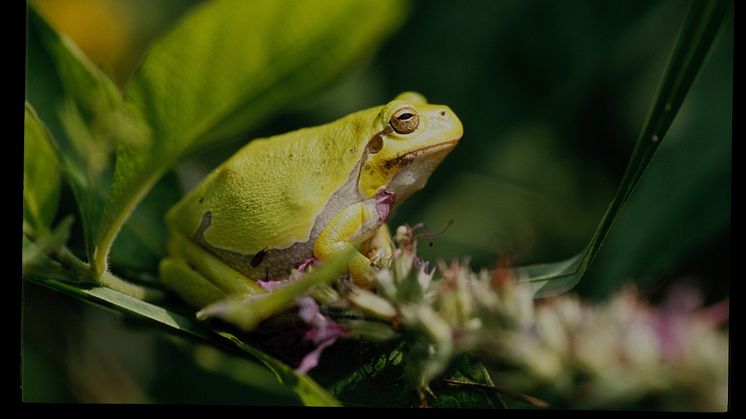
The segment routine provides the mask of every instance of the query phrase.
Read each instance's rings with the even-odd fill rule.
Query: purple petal
[[[296,299],[296,304],[299,309],[299,317],[306,323],[312,326],[319,321],[318,318],[320,315],[323,318],[319,310],[319,308],[314,299],[308,296],[301,296]]]
[[[317,344],[333,338],[334,339],[343,336],[347,333],[346,329],[338,324],[328,319],[324,324],[312,328],[305,332],[304,336],[304,340],[309,340]]]
[[[384,189],[376,195],[376,210],[378,214],[380,222],[385,222],[388,218],[391,209],[394,205],[395,201],[395,194],[391,192]]]
[[[332,338],[321,343],[312,351],[305,356],[296,370],[299,373],[305,374],[313,368],[317,366],[320,358],[320,356],[324,349],[336,342],[336,338]]]
[[[298,313],[300,318],[311,327],[304,334],[304,340],[313,342],[316,348],[305,356],[297,370],[299,373],[306,373],[317,365],[321,354],[323,350],[334,343],[339,337],[343,336],[348,332],[345,328],[323,315],[314,299],[306,295],[296,299],[296,304],[299,309]]]
[[[307,258],[295,267],[301,272],[306,272],[307,269],[318,261],[318,259],[312,256],[312,257]]]
[[[420,270],[427,274],[429,274],[429,261],[426,261],[420,258],[420,257],[416,255],[414,256],[413,265],[416,270]]]
[[[664,359],[669,360],[675,360],[680,356],[683,350],[685,329],[687,324],[697,308],[702,305],[703,298],[700,292],[692,286],[685,283],[675,285],[668,293],[661,308],[655,312],[652,319],[657,336],[661,347],[661,351]]]
[[[284,280],[256,280],[257,284],[267,291],[272,291],[275,289],[284,286],[295,279],[286,279]]]
[[[684,283],[674,285],[668,293],[663,304],[663,310],[667,312],[668,315],[675,316],[681,316],[693,312],[703,304],[703,297],[700,291],[694,286]]]
[[[725,322],[729,319],[729,299],[727,298],[723,300],[702,310],[701,315],[714,327],[718,326]]]

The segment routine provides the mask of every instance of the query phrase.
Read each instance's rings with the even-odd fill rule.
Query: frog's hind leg
[[[224,292],[214,285],[200,273],[189,266],[182,261],[172,258],[165,258],[160,263],[159,267],[161,280],[166,287],[173,291],[189,304],[196,307],[204,307],[227,296]]]
[[[199,307],[207,305],[228,295],[253,295],[265,292],[256,282],[237,271],[196,243],[177,233],[169,243],[169,257],[163,260],[160,265],[161,279],[166,287],[174,291],[186,301]]]

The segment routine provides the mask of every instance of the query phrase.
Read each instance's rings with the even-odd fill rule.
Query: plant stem
[[[56,255],[56,259],[75,274],[79,278],[86,278],[88,282],[107,287],[124,294],[144,301],[155,302],[162,300],[165,295],[162,291],[155,289],[138,285],[122,279],[107,271],[97,276],[93,276],[89,265],[78,258],[67,248],[63,247]]]
[[[153,302],[157,302],[163,299],[165,295],[163,291],[148,287],[138,285],[122,279],[107,271],[98,277],[98,284],[105,286],[119,292],[144,301]]]
[[[549,406],[548,403],[540,399],[530,396],[518,393],[516,393],[500,388],[493,385],[489,385],[467,381],[448,379],[443,379],[442,381],[450,385],[466,387],[470,387],[482,390],[486,390],[495,392],[499,394],[504,394],[516,400],[524,402],[536,407],[545,408]]]
[[[107,208],[101,220],[108,220],[103,227],[99,226],[100,230],[95,239],[94,248],[91,257],[91,266],[93,274],[98,278],[104,276],[108,271],[107,267],[109,254],[114,240],[124,224],[139,203],[158,180],[164,170],[158,170],[143,181],[141,187],[137,188],[130,198],[124,200],[125,204],[113,210]],[[112,212],[116,215],[110,220],[107,212]]]

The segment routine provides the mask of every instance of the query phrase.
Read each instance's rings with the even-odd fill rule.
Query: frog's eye
[[[419,119],[417,112],[412,107],[403,107],[394,112],[390,120],[391,125],[397,133],[406,134],[413,132],[418,127]]]

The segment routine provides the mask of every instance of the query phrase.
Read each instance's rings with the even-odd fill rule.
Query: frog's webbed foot
[[[380,267],[388,266],[395,248],[388,225],[383,224],[369,239],[362,244],[363,254],[366,255],[373,265]]]

